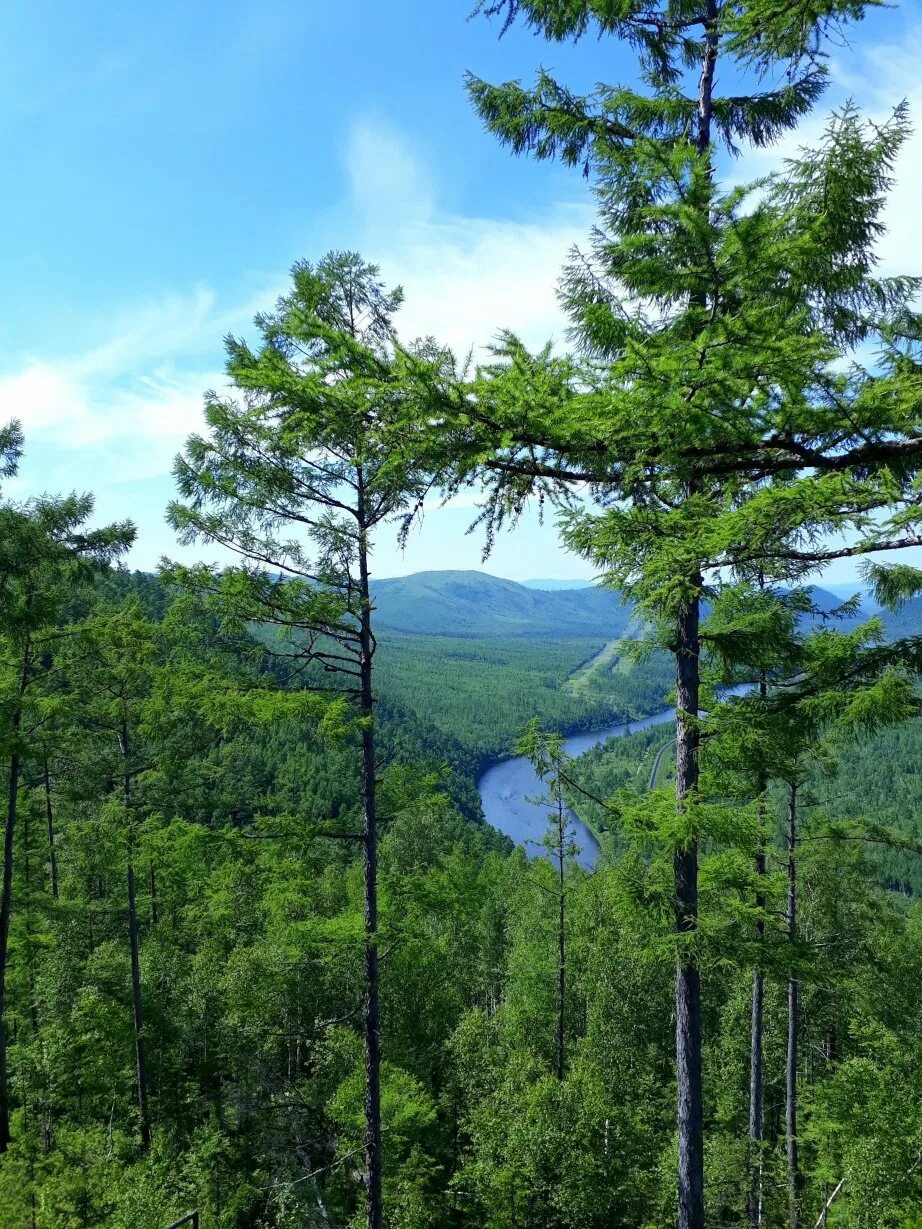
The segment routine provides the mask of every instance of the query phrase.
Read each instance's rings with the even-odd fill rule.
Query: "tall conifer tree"
[[[852,529],[860,541],[834,553],[851,554],[919,541],[912,483],[922,450],[919,428],[918,322],[908,310],[913,280],[875,277],[873,247],[893,160],[907,129],[904,113],[869,135],[850,110],[835,119],[822,148],[793,164],[758,197],[720,183],[720,152],[769,144],[808,111],[822,92],[821,37],[836,22],[861,16],[861,5],[822,5],[801,13],[757,3],[612,4],[602,0],[503,0],[480,7],[562,42],[592,32],[617,37],[637,50],[644,91],[606,85],[581,98],[543,72],[532,89],[469,80],[471,98],[490,130],[514,150],[583,167],[595,179],[602,219],[589,254],[573,256],[562,288],[578,341],[592,360],[575,367],[544,353],[532,357],[509,335],[459,416],[462,453],[482,441],[481,465],[498,477],[487,519],[502,520],[539,486],[558,498],[562,484],[585,483],[604,504],[599,515],[572,508],[564,517],[565,540],[607,572],[654,619],[677,663],[676,806],[683,834],[674,855],[679,1176],[680,1229],[704,1226],[700,981],[696,956],[698,751],[700,739],[701,607],[713,569],[767,567],[775,577],[831,556],[822,539],[831,530]],[[873,336],[882,341],[882,362],[873,370],[835,370],[841,350]],[[740,81],[738,94],[718,93],[717,74]],[[871,518],[881,508],[896,512],[884,529]],[[753,77],[781,81],[777,88],[751,89]]]
[[[364,990],[365,1150],[368,1229],[382,1229],[382,1190],[377,866],[378,860],[377,780],[373,665],[376,643],[372,624],[371,559],[375,531],[384,522],[413,516],[429,483],[415,456],[413,437],[425,420],[423,401],[441,362],[437,354],[407,352],[397,344],[392,319],[403,298],[400,290],[386,291],[375,268],[349,252],[329,254],[315,266],[304,262],[293,269],[293,290],[279,301],[276,312],[256,318],[262,341],[257,352],[239,339],[229,338],[227,371],[242,400],[207,396],[207,437],[191,436],[175,470],[183,501],[171,505],[170,518],[183,540],[216,542],[243,557],[243,564],[222,574],[186,572],[186,582],[219,588],[226,610],[276,629],[282,638],[278,647],[307,686],[341,693],[357,708],[361,772],[361,831],[353,834],[363,853],[364,915]]]
[[[94,509],[91,495],[73,495],[57,498],[47,497],[4,509],[3,619],[0,628],[0,664],[4,668],[0,701],[0,743],[8,764],[4,832],[2,884],[0,891],[0,1153],[5,1152],[10,1142],[10,1100],[7,1064],[6,990],[13,898],[14,843],[18,814],[22,767],[32,751],[28,718],[28,700],[44,653],[43,636],[53,627],[74,583],[95,562],[106,562],[121,555],[134,538],[134,527],[128,522],[93,530],[84,525]],[[21,442],[14,439],[14,451],[18,452]]]

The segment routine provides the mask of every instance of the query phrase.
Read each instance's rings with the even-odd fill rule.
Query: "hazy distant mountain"
[[[506,635],[548,637],[600,636],[609,639],[626,633],[632,618],[631,605],[622,605],[612,591],[577,581],[539,580],[519,583],[477,571],[433,570],[396,578],[382,579],[373,583],[377,628],[434,635]],[[826,613],[840,606],[845,596],[813,585],[810,590],[814,604]],[[889,616],[886,621],[903,626],[922,623],[922,602],[919,610],[907,610],[904,618]],[[844,623],[868,617],[871,611],[867,607]],[[825,622],[819,615],[812,621],[817,625]]]
[[[552,591],[583,589],[591,586],[592,582],[585,580],[569,579],[531,579],[520,582],[523,586],[533,589]]]
[[[613,592],[593,587],[550,591],[538,589],[476,571],[445,571],[426,571],[403,577],[379,580],[373,583],[377,628],[440,635],[600,636],[608,639],[624,633],[631,619],[631,607],[622,606]]]
[[[863,601],[867,601],[867,595],[864,584],[859,580],[849,582],[823,584],[824,590],[837,596],[841,601],[849,598],[856,594],[860,595]]]
[[[881,610],[877,611],[884,623],[886,630],[887,638],[892,640],[911,635],[916,636],[922,634],[922,596],[918,596],[901,605],[898,610],[892,612]]]
[[[819,610],[827,614],[839,608],[852,597],[854,592],[860,592],[860,588],[853,591],[838,592],[838,587],[831,589],[815,586],[808,586],[808,592],[813,603]],[[863,605],[854,615],[840,617],[840,619],[830,621],[830,626],[835,626],[837,622],[846,623],[868,618],[871,612]]]

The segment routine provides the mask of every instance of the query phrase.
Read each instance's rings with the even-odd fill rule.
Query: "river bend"
[[[486,821],[523,847],[532,857],[546,853],[540,843],[546,831],[548,804],[532,801],[545,793],[545,787],[525,757],[515,757],[497,763],[484,772],[477,784]],[[563,742],[564,752],[573,758],[606,741],[674,720],[676,710],[671,709],[634,721],[568,737]],[[576,861],[589,870],[594,866],[599,850],[598,842],[586,826],[571,812],[571,822],[580,851]]]

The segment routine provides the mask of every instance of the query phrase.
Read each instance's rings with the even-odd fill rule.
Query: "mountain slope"
[[[591,587],[592,581],[572,579],[539,579],[526,580],[519,582],[527,588],[548,591],[580,589]]]
[[[630,632],[633,612],[631,605],[623,605],[612,591],[590,585],[578,588],[548,589],[533,587],[537,582],[522,584],[474,570],[434,570],[374,581],[372,587],[376,610],[376,626],[383,630],[443,636],[519,636],[568,638],[578,636],[599,636],[608,641]],[[881,612],[890,638],[922,631],[922,597],[909,603],[895,614]],[[817,609],[828,613],[842,604],[843,596],[813,585],[809,593]],[[845,629],[875,612],[868,601],[854,616],[830,621],[828,625]],[[819,615],[804,620],[807,625],[822,626],[827,622]]]
[[[378,628],[398,631],[452,636],[509,635],[568,637],[600,635],[611,639],[625,632],[631,619],[631,607],[622,605],[613,592],[593,587],[569,590],[538,590],[479,571],[426,571],[403,577],[377,580],[372,586]]]

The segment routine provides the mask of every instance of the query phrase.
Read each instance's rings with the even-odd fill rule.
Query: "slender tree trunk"
[[[747,1216],[750,1229],[760,1229],[762,1221],[762,1181],[763,1161],[762,1152],[764,1133],[763,1021],[764,975],[758,963],[753,972],[750,1049],[749,1130],[749,1179],[747,1201]],[[759,844],[755,856],[755,869],[758,883],[755,901],[757,910],[765,910],[765,896],[762,884],[766,871],[766,849],[764,832],[766,780],[760,773],[758,805]],[[757,942],[760,949],[764,940],[764,919],[760,916],[756,923]],[[760,674],[759,687],[760,699],[765,700],[767,693],[765,671]]]
[[[693,938],[698,924],[698,865],[697,842],[693,840],[674,853],[675,927],[683,947],[677,964],[675,988],[676,1028],[678,1157],[678,1229],[704,1229],[703,1158],[703,1102],[702,1098],[700,976],[694,952],[684,945]],[[680,814],[694,798],[698,786],[699,638],[700,601],[697,595],[702,579],[700,574],[692,578],[693,593],[681,603],[677,621],[676,676],[677,699],[676,804]]]
[[[14,840],[17,813],[20,767],[19,741],[21,729],[23,697],[28,686],[31,647],[27,638],[23,651],[17,699],[11,721],[11,750],[7,794],[7,810],[4,831],[2,894],[0,898],[0,1155],[7,1151],[11,1142],[10,1127],[10,1109],[7,1050],[6,987],[13,882]]]
[[[139,1131],[142,1148],[147,1149],[150,1143],[150,1129],[147,1099],[147,1076],[145,1059],[143,1006],[141,992],[138,927],[133,859],[133,842],[131,807],[131,787],[129,767],[129,757],[130,751],[127,724],[123,722],[120,735],[120,742],[123,758],[123,799],[128,847],[127,886],[132,998],[136,1072],[136,1086],[139,1115]]]
[[[27,807],[22,818],[22,854],[24,910],[24,950],[27,978],[29,1021],[34,1035],[38,1034],[39,1024],[35,975],[35,955],[33,941],[32,906],[31,857],[31,839],[29,817],[29,808]]]
[[[791,974],[788,983],[788,1005],[786,1071],[786,1150],[788,1189],[788,1229],[798,1229],[801,1186],[798,1153],[797,1118],[798,993],[798,980]],[[792,946],[796,940],[796,907],[797,895],[796,872],[797,808],[797,785],[792,782],[789,787],[786,833],[787,863],[787,896],[786,919],[788,940]]]
[[[557,785],[557,833],[558,839],[557,854],[558,899],[557,968],[556,1067],[557,1080],[563,1080],[565,1069],[565,998],[566,976],[565,921],[565,867],[566,845],[566,819],[560,781]]]
[[[750,1157],[749,1161],[748,1222],[752,1229],[758,1229],[762,1222],[762,1166],[764,1077],[763,1072],[763,1013],[764,979],[762,968],[756,967],[753,972],[751,1017],[749,1116]],[[765,874],[765,855],[763,851],[755,856],[758,874]],[[764,895],[760,892],[755,899],[758,908],[764,907]],[[756,922],[760,940],[764,933],[764,922]]]
[[[700,974],[694,953],[683,945],[698,927],[698,846],[694,839],[674,853],[675,927],[683,946],[677,965],[675,987],[678,1151],[678,1229],[704,1229],[702,1042]],[[700,593],[703,579],[698,569],[689,578],[690,592],[681,602],[677,616],[676,657],[677,719],[675,790],[677,811],[681,813],[697,792],[699,735],[697,725],[699,711]],[[694,146],[699,157],[709,157],[713,111],[712,97],[718,55],[717,0],[705,0],[704,47],[698,86]]]
[[[152,925],[156,925],[158,920],[157,902],[155,869],[153,861],[150,860],[148,870],[148,878],[151,920]]]
[[[47,755],[43,758],[43,780],[47,837],[48,841],[50,872],[50,883],[51,893],[54,900],[58,900],[58,873],[56,856],[53,806]]]
[[[143,1007],[141,993],[137,915],[136,909],[134,868],[129,860],[127,871],[127,879],[132,996],[136,1068],[136,1079],[140,1127],[141,1146],[146,1149],[150,1142],[150,1131],[147,1102],[147,1080],[144,1048],[143,1025]]]
[[[360,622],[360,702],[363,721],[361,738],[362,760],[364,935],[363,972],[364,976],[363,1041],[365,1086],[364,1102],[365,1124],[365,1154],[367,1193],[367,1229],[383,1229],[380,1087],[380,1035],[377,933],[377,865],[376,776],[373,719],[372,663],[374,648],[371,619],[365,498],[363,475],[359,466],[357,477],[361,617]]]

